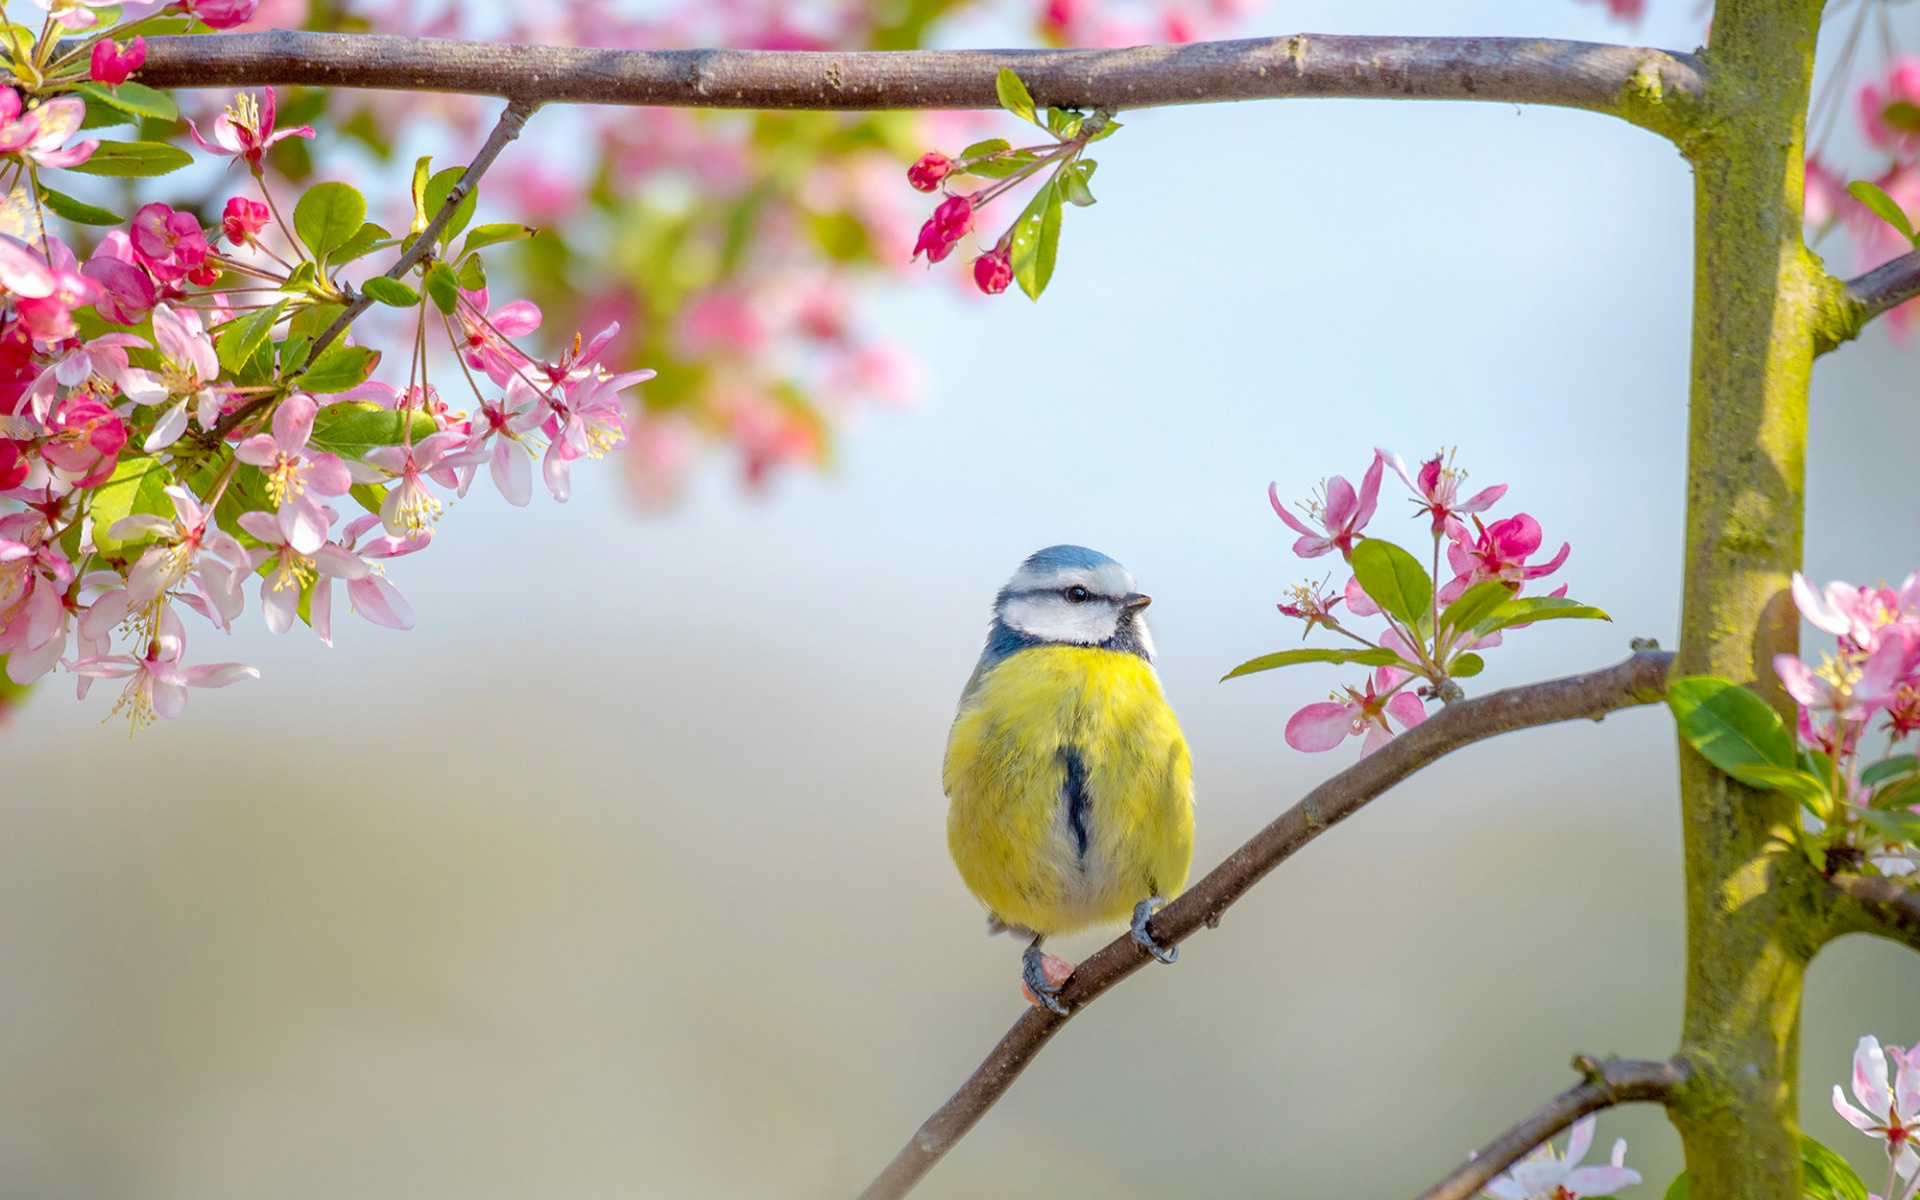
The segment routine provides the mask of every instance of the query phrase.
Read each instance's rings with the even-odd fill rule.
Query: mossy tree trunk
[[[1807,396],[1817,334],[1830,303],[1832,281],[1804,246],[1802,231],[1804,128],[1821,6],[1818,0],[1719,0],[1709,51],[1709,118],[1683,148],[1696,170],[1695,284],[1684,596],[1677,674],[1710,673],[1753,686],[1791,716],[1771,668],[1772,657],[1797,650],[1798,619],[1787,590],[1802,553]],[[1693,1200],[1800,1200],[1797,1118],[1800,1003],[1805,967],[1819,944],[1820,879],[1786,834],[1800,821],[1794,798],[1740,786],[1683,747],[1681,777],[1688,919],[1687,994],[1681,1052],[1694,1070],[1671,1110],[1685,1144]]]

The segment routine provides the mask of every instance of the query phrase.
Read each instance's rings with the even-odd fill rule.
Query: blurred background
[[[514,510],[480,488],[443,518],[436,550],[389,567],[421,618],[403,635],[342,617],[330,652],[302,629],[276,640],[251,619],[230,642],[196,629],[195,656],[257,663],[262,680],[193,696],[186,718],[127,737],[108,686],[76,705],[56,678],[0,732],[0,1194],[10,1197],[833,1197],[857,1191],[1019,1015],[1016,942],[993,937],[946,859],[939,756],[996,587],[1033,548],[1076,540],[1121,558],[1151,594],[1163,677],[1194,749],[1202,871],[1354,753],[1295,754],[1279,736],[1287,716],[1346,677],[1323,667],[1216,683],[1230,666],[1298,639],[1272,606],[1304,573],[1262,491],[1303,498],[1324,475],[1358,476],[1376,443],[1415,459],[1443,446],[1574,550],[1560,578],[1616,622],[1540,625],[1491,657],[1480,690],[1615,662],[1635,635],[1674,641],[1689,317],[1690,173],[1666,142],[1596,115],[1495,106],[1311,102],[1136,112],[1100,155],[1099,206],[1069,214],[1057,280],[1042,302],[964,297],[944,279],[889,284],[871,307],[879,333],[918,354],[925,386],[912,406],[867,412],[840,435],[833,463],[746,495],[732,466],[710,460],[671,513],[640,517],[616,470],[578,469],[573,501]],[[1572,1053],[1665,1056],[1678,1034],[1683,946],[1672,736],[1661,711],[1482,743],[1434,766],[1312,846],[1208,931],[1077,1019],[922,1189],[926,1197],[1411,1196],[1569,1081]],[[1920,560],[1912,477],[1914,353],[1878,329],[1820,365],[1814,394],[1807,570],[1818,578],[1900,579]],[[1879,1183],[1885,1164],[1827,1105],[1859,1034],[1920,1040],[1920,959],[1854,938],[1821,955],[1806,992],[1805,1124]],[[1599,5],[1530,0],[1284,0],[1252,19],[1250,32],[1507,33],[1619,39]],[[1603,1114],[1598,1146],[1624,1135],[1651,1199],[1679,1167],[1677,1140],[1654,1110]],[[1635,38],[1691,48],[1701,19],[1681,0],[1655,5]],[[1418,533],[1390,476],[1376,532]]]

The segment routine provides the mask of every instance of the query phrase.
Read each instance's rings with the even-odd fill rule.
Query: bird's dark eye
[[[1070,603],[1078,604],[1086,602],[1089,598],[1089,593],[1087,587],[1076,585],[1066,589],[1064,595]]]

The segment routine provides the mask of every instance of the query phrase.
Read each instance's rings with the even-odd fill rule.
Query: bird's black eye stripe
[[[1064,590],[1064,597],[1071,603],[1077,604],[1084,603],[1089,597],[1088,589],[1080,585],[1074,585]]]

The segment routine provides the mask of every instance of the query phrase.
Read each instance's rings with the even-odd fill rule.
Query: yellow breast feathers
[[[1084,646],[1044,645],[1017,651],[988,671],[963,701],[950,733],[944,768],[950,851],[968,888],[1005,924],[1046,936],[1127,920],[1135,904],[1153,895],[1170,899],[1182,889],[1190,869],[1193,831],[1191,772],[1187,746],[1150,663],[1136,654]]]

